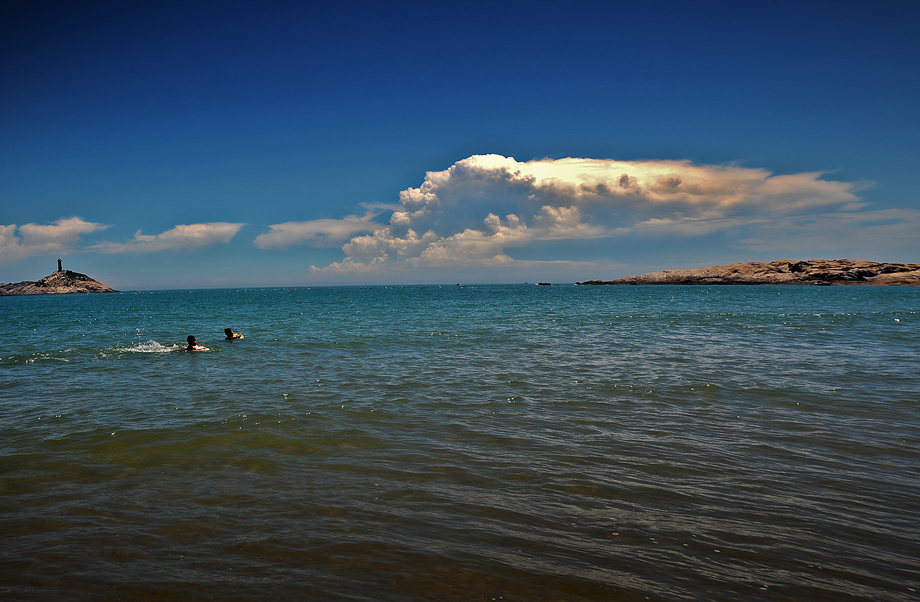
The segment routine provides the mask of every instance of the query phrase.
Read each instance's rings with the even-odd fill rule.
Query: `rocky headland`
[[[594,280],[576,283],[582,285],[636,285],[657,284],[682,285],[852,285],[920,286],[920,264],[884,263],[856,260],[841,259],[837,260],[809,260],[799,261],[781,260],[768,263],[754,262],[694,269],[667,270],[608,281]]]
[[[87,293],[118,292],[109,286],[93,279],[86,275],[68,270],[59,270],[37,281],[27,281],[16,283],[0,283],[0,296],[29,295],[58,294]]]

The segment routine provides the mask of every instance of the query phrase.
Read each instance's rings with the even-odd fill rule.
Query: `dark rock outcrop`
[[[920,286],[920,264],[883,263],[855,260],[841,259],[837,260],[775,261],[768,263],[753,262],[694,269],[668,270],[607,281],[595,280],[577,283],[583,285],[629,285],[652,284],[695,285],[750,285],[763,284],[786,285],[875,285]]]
[[[116,292],[109,286],[93,279],[86,275],[68,270],[61,270],[37,281],[27,281],[16,283],[0,284],[0,296],[57,294]]]

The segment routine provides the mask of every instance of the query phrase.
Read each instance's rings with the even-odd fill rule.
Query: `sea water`
[[[6,600],[295,600],[353,601],[920,600],[920,289],[871,287],[597,287],[516,285],[233,289],[0,298],[0,598]],[[183,352],[189,334],[210,350]],[[224,327],[244,333],[244,340],[224,341]]]

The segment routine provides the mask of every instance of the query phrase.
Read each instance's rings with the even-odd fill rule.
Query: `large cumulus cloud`
[[[423,184],[400,193],[400,204],[387,225],[353,238],[342,246],[347,258],[317,271],[366,271],[387,266],[438,267],[456,265],[506,265],[515,262],[506,252],[539,241],[557,241],[617,236],[630,232],[667,232],[691,236],[733,226],[834,209],[856,210],[861,206],[856,183],[823,180],[820,171],[777,176],[764,169],[735,166],[695,165],[688,161],[622,161],[574,158],[521,161],[499,155],[476,155],[458,162],[446,170],[427,173]]]

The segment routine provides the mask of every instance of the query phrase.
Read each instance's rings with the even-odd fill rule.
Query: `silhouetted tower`
[[[62,260],[60,259],[57,260],[58,267],[58,271],[62,271]]]

